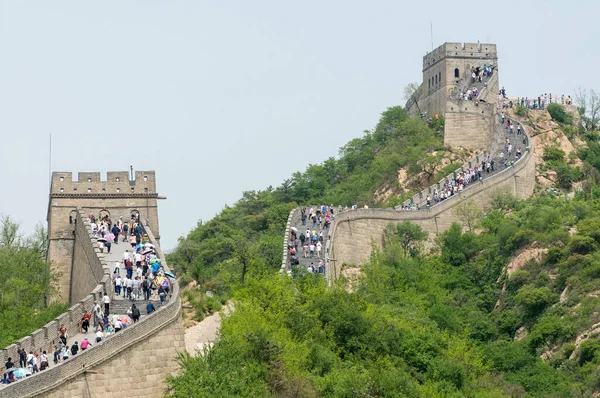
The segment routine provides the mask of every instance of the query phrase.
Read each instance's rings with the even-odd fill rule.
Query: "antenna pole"
[[[433,37],[433,29],[432,25],[433,27],[432,21],[430,21],[430,27],[431,43],[431,47],[432,51],[434,50]]]
[[[49,178],[50,190],[51,188],[51,182],[52,164],[52,137],[50,133],[49,138]]]

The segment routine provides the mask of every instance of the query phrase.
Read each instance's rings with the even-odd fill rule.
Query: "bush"
[[[546,161],[564,161],[565,157],[565,152],[560,149],[560,148],[552,146],[549,146],[544,148],[543,159]]]
[[[521,116],[524,117],[528,116],[529,111],[527,107],[522,105],[517,105],[515,110],[514,112],[517,116]]]
[[[548,106],[547,109],[552,119],[560,123],[568,124],[572,124],[573,118],[571,114],[567,112],[564,106],[560,104],[553,103]]]
[[[600,341],[594,339],[590,339],[583,342],[580,346],[579,362],[581,366],[582,365],[587,362],[594,360],[600,350]]]
[[[598,246],[595,240],[591,237],[583,235],[575,235],[572,239],[568,246],[568,250],[572,253],[584,254],[588,254],[598,249]]]
[[[555,300],[555,294],[547,287],[536,288],[530,285],[526,285],[520,289],[515,297],[518,304],[521,305],[529,316],[536,316]]]

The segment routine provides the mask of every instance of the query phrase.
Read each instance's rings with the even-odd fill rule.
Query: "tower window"
[[[144,176],[143,178],[144,182],[147,182],[148,180],[148,176]]]
[[[120,188],[116,188],[116,192],[119,193],[121,192]]]
[[[58,179],[62,182],[64,181],[64,177],[62,176]]]
[[[120,182],[120,177],[116,177],[115,181],[116,179],[116,182]]]
[[[459,78],[460,76],[459,69],[457,68],[455,68],[454,72],[454,76],[455,78]]]
[[[88,193],[91,193],[92,191],[91,187],[90,189],[89,187],[87,190]]]
[[[60,188],[60,192],[63,193],[64,192],[64,188]]]
[[[90,178],[87,179],[88,182],[92,182],[92,179]]]

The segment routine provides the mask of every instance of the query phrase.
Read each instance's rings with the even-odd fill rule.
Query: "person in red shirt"
[[[84,316],[83,314],[81,326],[85,333],[88,333],[89,323],[91,316],[87,311],[84,311]]]

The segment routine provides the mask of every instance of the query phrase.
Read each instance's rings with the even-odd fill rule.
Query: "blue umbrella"
[[[165,271],[164,274],[169,277],[173,278],[177,278],[176,277],[173,273],[169,271]]]
[[[13,370],[13,375],[18,378],[21,378],[26,376],[31,375],[31,371],[27,368],[19,368],[14,371]]]

